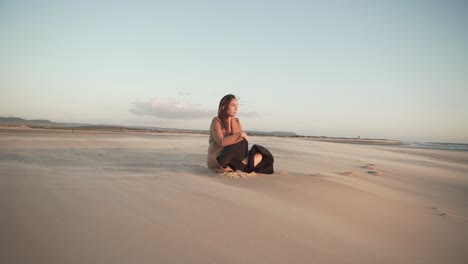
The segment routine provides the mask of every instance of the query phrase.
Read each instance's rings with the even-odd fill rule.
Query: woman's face
[[[236,99],[232,99],[227,108],[227,113],[229,117],[235,117],[237,113],[238,105],[237,101]]]

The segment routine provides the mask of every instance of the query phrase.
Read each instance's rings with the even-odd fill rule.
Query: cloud
[[[203,108],[201,105],[190,104],[186,104],[176,99],[168,99],[167,102],[163,102],[157,99],[153,99],[145,102],[137,102],[133,103],[133,107],[129,111],[134,114],[139,115],[145,115],[154,116],[163,119],[177,119],[184,120],[199,119],[210,118],[216,115],[217,110]]]
[[[240,117],[244,118],[248,118],[259,117],[259,114],[256,112],[243,112],[239,111],[237,115]]]

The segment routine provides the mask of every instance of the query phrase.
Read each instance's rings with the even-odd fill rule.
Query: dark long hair
[[[223,127],[226,131],[228,127],[227,119],[228,121],[228,115],[227,110],[230,103],[232,99],[237,99],[236,96],[235,96],[231,94],[227,94],[229,95],[225,95],[220,101],[218,109],[218,117],[221,121],[222,129]]]

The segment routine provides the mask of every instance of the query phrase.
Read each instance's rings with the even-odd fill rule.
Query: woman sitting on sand
[[[243,130],[239,119],[235,117],[237,113],[238,105],[236,97],[232,94],[228,94],[221,99],[218,109],[218,116],[213,118],[211,123],[210,130],[209,145],[207,161],[208,168],[217,172],[228,172],[237,170],[244,171],[247,167],[248,143],[248,136]],[[262,160],[262,155],[258,152],[254,158],[254,166]]]

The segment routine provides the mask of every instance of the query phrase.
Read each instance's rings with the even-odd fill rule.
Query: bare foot
[[[228,166],[224,168],[223,172],[233,172],[234,170],[229,166]]]
[[[256,153],[254,157],[254,167],[255,167],[261,162],[263,158],[262,154],[258,153]]]
[[[248,161],[247,157],[245,158],[244,159],[242,162],[244,165],[247,165]]]

